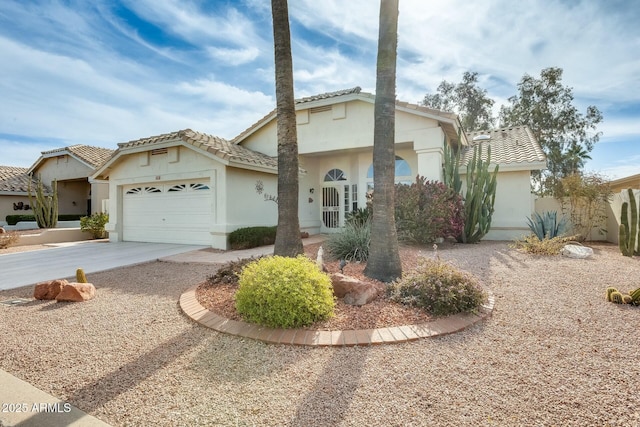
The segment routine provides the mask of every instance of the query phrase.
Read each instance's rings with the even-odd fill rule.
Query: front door
[[[341,215],[342,209],[341,202],[342,198],[340,193],[340,186],[324,186],[323,191],[322,218],[324,231],[329,232],[336,232],[341,226],[342,220]]]

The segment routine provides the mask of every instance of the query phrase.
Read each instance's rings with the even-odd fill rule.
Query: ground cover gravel
[[[640,258],[624,258],[614,245],[594,244],[595,256],[586,260],[533,256],[510,249],[506,243],[484,242],[478,245],[459,245],[440,249],[440,256],[477,275],[496,297],[494,314],[490,319],[461,333],[402,344],[345,348],[312,348],[271,345],[218,333],[195,324],[181,313],[177,300],[183,291],[203,281],[215,268],[210,265],[155,262],[89,275],[98,290],[97,299],[79,304],[36,301],[13,307],[0,306],[0,368],[68,402],[114,426],[182,426],[186,425],[263,426],[640,426],[640,338],[640,309],[604,302],[604,289],[611,285],[627,290],[640,286]],[[30,297],[32,287],[0,292],[0,301],[12,297]]]

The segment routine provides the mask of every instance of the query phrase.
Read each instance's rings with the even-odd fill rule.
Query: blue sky
[[[42,151],[80,143],[115,148],[117,143],[187,128],[231,139],[273,109],[275,100],[270,2],[266,0],[215,1],[195,0],[33,0],[1,0],[0,11],[0,163],[4,165],[30,167]],[[525,73],[538,76],[542,69],[553,66],[564,68],[563,84],[573,88],[575,103],[583,114],[591,104],[603,111],[604,121],[597,129],[603,134],[586,168],[614,178],[640,173],[640,17],[640,5],[632,0],[576,0],[540,1],[485,0],[479,3],[462,0],[400,0],[397,94],[401,101],[418,103],[426,93],[433,93],[442,79],[458,83],[466,70],[480,73],[480,83],[499,106],[516,93],[516,85]],[[379,2],[370,0],[290,0],[295,88],[296,98],[357,86],[374,93]]]

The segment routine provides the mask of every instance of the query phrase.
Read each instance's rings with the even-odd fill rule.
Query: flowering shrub
[[[419,244],[432,243],[439,238],[455,237],[461,234],[464,227],[464,209],[461,196],[441,182],[427,180],[423,177],[417,176],[415,182],[409,186],[400,184],[396,185],[395,204],[395,220],[399,239]]]
[[[406,274],[398,281],[391,284],[388,288],[388,294],[391,299],[402,304],[421,308],[434,315],[447,315],[464,312],[472,312],[481,306],[486,299],[486,295],[475,277],[468,273],[458,270],[453,266],[438,259],[426,259],[414,270]]]

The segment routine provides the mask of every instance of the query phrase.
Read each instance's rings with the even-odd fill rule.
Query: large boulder
[[[339,298],[343,298],[344,304],[353,305],[364,305],[374,300],[383,290],[382,286],[364,282],[356,278],[350,277],[340,273],[331,273],[331,279],[334,291],[334,295]]]
[[[63,279],[61,280],[55,280],[39,283],[35,287],[33,295],[35,299],[42,300],[52,300],[56,298],[65,286],[66,286],[70,283]]]
[[[67,284],[57,296],[56,299],[58,301],[69,302],[80,302],[90,300],[94,298],[96,291],[94,285],[90,283],[79,283],[73,282]]]

